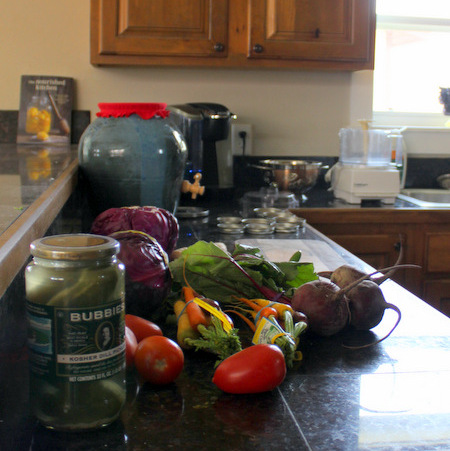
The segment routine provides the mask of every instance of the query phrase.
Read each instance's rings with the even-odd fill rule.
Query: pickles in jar
[[[109,237],[85,234],[47,236],[32,243],[31,248],[33,259],[26,269],[26,290],[29,327],[30,373],[30,391],[32,411],[41,423],[48,427],[63,430],[83,430],[107,425],[118,417],[126,398],[125,379],[125,327],[124,323],[125,307],[124,265],[117,260],[120,243]]]

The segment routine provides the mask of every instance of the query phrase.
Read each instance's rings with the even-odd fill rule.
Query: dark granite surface
[[[300,345],[304,358],[291,369],[280,387],[271,392],[257,395],[226,395],[212,384],[214,358],[201,353],[187,352],[184,370],[174,383],[158,389],[148,384],[139,385],[133,372],[128,372],[128,399],[119,421],[106,428],[91,432],[69,433],[50,431],[40,426],[29,414],[28,397],[28,361],[19,325],[24,323],[23,280],[18,280],[18,287],[11,295],[10,311],[0,311],[0,315],[8,315],[10,321],[3,321],[0,352],[0,450],[5,451],[38,450],[165,450],[169,449],[208,450],[286,449],[293,450],[449,450],[450,444],[450,320],[390,280],[382,285],[386,299],[402,308],[403,317],[399,326],[389,338],[376,346],[355,351],[344,348],[343,344],[366,343],[388,332],[396,317],[387,312],[382,323],[371,332],[359,333],[348,331],[329,338],[321,338],[308,333],[302,335]],[[179,245],[187,245],[200,239],[222,241],[231,246],[237,236],[218,234],[215,218],[218,212],[233,212],[234,206],[224,209],[213,209],[206,219],[180,220],[181,231]],[[349,263],[363,267],[363,263],[308,227],[293,235],[273,235],[269,238],[326,240]],[[166,334],[172,337],[174,330],[163,326]],[[53,232],[57,232],[64,222],[55,225]]]
[[[28,363],[25,345],[26,335],[23,270],[0,299],[0,451],[45,450],[164,450],[168,449],[207,450],[281,449],[298,450],[450,450],[450,320],[391,281],[382,285],[386,299],[400,307],[403,315],[400,325],[388,339],[374,347],[353,351],[343,347],[342,343],[362,343],[387,333],[396,317],[387,312],[382,323],[369,333],[346,332],[330,338],[320,338],[308,333],[302,336],[300,347],[304,357],[288,374],[282,385],[272,392],[258,395],[234,396],[221,393],[211,382],[214,359],[201,353],[186,353],[186,367],[174,384],[161,388],[138,384],[134,373],[128,373],[128,401],[119,421],[103,430],[79,433],[53,432],[42,427],[29,415],[28,394]],[[200,239],[225,241],[230,247],[237,236],[218,234],[214,218],[220,213],[239,213],[241,208],[237,196],[231,204],[227,193],[211,206],[211,214],[205,219],[180,220],[181,231],[179,245],[187,245]],[[78,214],[81,200],[75,195],[47,233],[75,232],[83,228]],[[335,201],[320,181],[302,206],[350,208]],[[323,240],[327,239],[308,227],[293,235],[271,235],[270,239],[282,238]],[[365,265],[336,245],[335,250],[352,265]],[[2,153],[2,161],[10,161],[5,168],[19,176],[19,167]],[[416,208],[402,203],[396,203],[393,208]],[[167,334],[173,337],[173,330],[165,328]],[[89,217],[83,214],[84,223],[89,223]]]

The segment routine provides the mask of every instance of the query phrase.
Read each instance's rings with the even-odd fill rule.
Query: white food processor
[[[358,204],[365,200],[376,200],[386,204],[393,204],[401,186],[400,173],[395,162],[401,155],[402,138],[401,133],[393,133],[385,130],[369,129],[364,125],[360,128],[344,128],[339,131],[340,149],[339,161],[326,173],[325,180],[330,182],[335,197],[351,204]]]

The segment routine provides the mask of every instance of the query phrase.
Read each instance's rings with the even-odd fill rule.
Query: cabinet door
[[[378,269],[392,265],[397,261],[399,255],[400,243],[406,240],[404,236],[395,234],[391,235],[389,234],[335,235],[329,234],[328,237],[356,255],[370,265]]]
[[[248,57],[254,59],[277,59],[329,61],[368,62],[373,61],[373,42],[375,31],[375,1],[370,0],[250,0],[250,39],[248,53]]]
[[[426,302],[434,307],[443,313],[450,317],[450,280],[426,280],[424,283],[423,298]]]
[[[122,56],[138,58],[144,56],[188,56],[222,58],[227,56],[228,10],[228,0],[91,0],[91,62],[96,63],[97,56]]]
[[[450,273],[450,233],[442,231],[427,231],[425,234],[425,270],[428,274],[437,273]]]

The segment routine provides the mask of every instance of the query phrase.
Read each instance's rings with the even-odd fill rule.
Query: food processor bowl
[[[391,143],[388,132],[384,130],[344,128],[339,131],[340,149],[339,161],[343,164],[350,165],[385,166],[390,164],[391,160]]]

